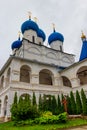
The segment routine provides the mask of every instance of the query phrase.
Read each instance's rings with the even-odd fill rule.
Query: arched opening
[[[6,94],[4,101],[4,116],[8,115],[7,114],[7,108],[8,100],[8,96]]]
[[[19,99],[19,101],[22,97],[23,100],[30,100],[30,95],[26,93],[25,93],[21,95]]]
[[[20,70],[20,81],[23,82],[30,83],[30,76],[31,70],[29,66],[25,65],[21,67]]]
[[[68,87],[72,87],[70,80],[66,77],[64,76],[62,76],[63,85]]]
[[[87,84],[87,66],[84,66],[78,69],[80,70],[77,71],[77,75],[80,81],[80,85],[82,85]]]
[[[10,69],[11,71],[10,67],[7,72],[7,84],[5,85],[8,85],[10,81]]]
[[[0,115],[1,113],[1,99],[0,101]]]
[[[52,72],[46,69],[44,69],[40,71],[39,74],[39,84],[49,85],[53,85],[53,81],[52,80],[53,76]]]
[[[1,87],[0,88],[3,88],[4,84],[4,76],[2,76],[1,79]]]

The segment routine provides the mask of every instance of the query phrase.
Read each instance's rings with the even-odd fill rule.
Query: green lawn
[[[57,128],[61,128],[59,129],[64,128],[68,128],[74,126],[83,125],[87,124],[87,120],[79,119],[72,119],[74,120],[69,120],[66,124],[62,124],[52,125],[39,125],[29,126],[17,127],[13,126],[13,122],[4,123],[0,124],[0,130],[57,130]]]

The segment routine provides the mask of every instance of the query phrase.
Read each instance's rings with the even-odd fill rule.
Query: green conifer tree
[[[78,90],[76,92],[76,104],[77,114],[81,114],[82,112],[82,105],[80,97]]]
[[[48,97],[48,110],[51,111],[52,111],[52,96],[50,94]]]
[[[67,94],[67,110],[68,114],[72,114],[71,101],[69,96]]]
[[[14,97],[14,102],[13,103],[17,105],[18,102],[17,93],[16,91]]]
[[[71,90],[70,94],[70,98],[72,111],[72,114],[77,114],[76,108],[76,104],[73,92]]]
[[[43,98],[43,111],[47,111],[48,110],[47,101],[48,100],[46,95],[44,93]]]
[[[60,99],[60,96],[58,94],[58,98],[57,101],[58,99],[57,104],[58,114],[62,113],[62,107]]]
[[[17,92],[15,92],[14,99],[13,103],[10,110],[11,112],[11,116],[12,120],[16,120],[17,118],[17,116],[18,104]]]
[[[43,111],[43,101],[40,93],[39,98],[39,105],[38,103],[39,106],[38,107],[39,111]]]
[[[60,102],[62,102],[61,107],[61,112],[65,112],[63,101],[64,99],[64,95],[62,93],[61,97],[62,101]]]
[[[86,96],[83,89],[81,89],[81,93],[82,103],[82,113],[85,115],[87,115],[87,107]]]
[[[33,92],[33,94],[32,105],[35,106],[37,105],[36,100],[35,92]]]
[[[52,112],[55,116],[57,113],[57,109],[58,111],[57,106],[57,102],[55,96],[52,96]]]

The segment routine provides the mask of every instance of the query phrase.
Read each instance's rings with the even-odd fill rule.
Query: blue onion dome
[[[14,49],[19,49],[21,47],[22,43],[22,41],[20,39],[19,37],[19,39],[13,42],[11,46],[12,51]]]
[[[23,35],[25,31],[31,29],[37,32],[38,32],[39,28],[36,22],[35,22],[30,19],[26,21],[22,24],[21,29]]]
[[[46,36],[43,30],[41,29],[39,29],[37,33],[38,37],[41,37],[43,40],[44,42],[46,38]]]
[[[64,42],[64,38],[62,34],[58,32],[54,31],[53,34],[52,32],[48,38],[48,43],[50,44],[54,41],[58,40],[62,42]]]

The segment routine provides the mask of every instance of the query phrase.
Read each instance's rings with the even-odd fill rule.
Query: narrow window
[[[35,43],[35,36],[32,36],[32,42]]]
[[[60,46],[60,50],[62,53],[63,49],[62,51],[62,46]]]

